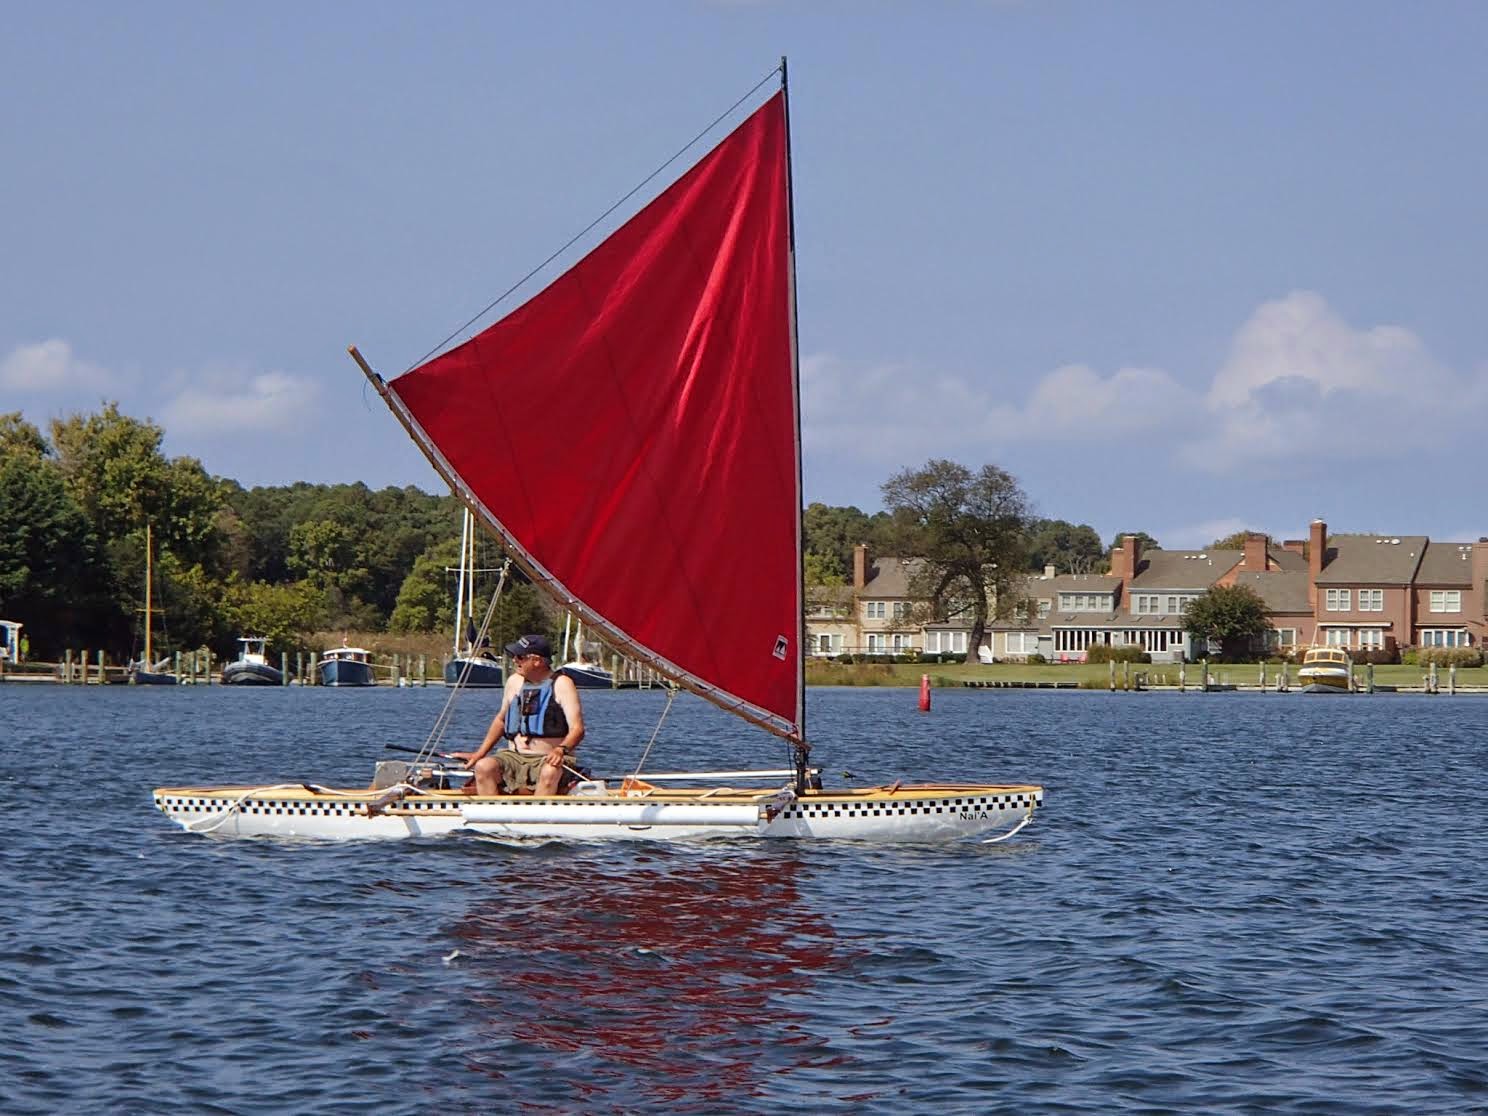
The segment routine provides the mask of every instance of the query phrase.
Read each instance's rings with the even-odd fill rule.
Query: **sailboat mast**
[[[789,332],[794,415],[796,480],[795,523],[798,566],[796,616],[798,625],[795,652],[798,662],[798,685],[796,721],[799,734],[794,741],[798,750],[797,767],[803,778],[805,741],[805,641],[804,576],[803,479],[798,331],[798,319],[794,201],[787,57],[782,54],[780,65],[782,99],[784,110],[788,248],[788,284],[790,304],[790,327]]]
[[[460,547],[456,603],[456,614],[453,633],[453,654],[457,659],[460,655],[460,642],[464,620],[463,613],[465,596],[466,556],[468,545],[468,537],[472,527],[472,515],[467,507],[462,507],[462,531]]]
[[[147,522],[147,535],[145,607],[144,670],[151,670],[153,662],[151,637],[152,630],[152,528]]]

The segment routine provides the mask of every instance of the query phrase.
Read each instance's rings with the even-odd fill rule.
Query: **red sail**
[[[540,294],[468,341],[398,378],[390,385],[427,451],[554,596],[628,652],[657,664],[683,684],[784,736],[801,732],[800,689],[799,444],[794,359],[784,94],[776,94],[680,179]]]

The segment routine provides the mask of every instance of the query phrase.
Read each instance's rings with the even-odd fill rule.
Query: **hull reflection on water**
[[[473,911],[451,929],[463,956],[459,959],[482,1045],[466,1054],[468,1067],[502,1077],[565,1067],[562,1076],[571,1083],[575,1056],[589,1061],[587,1100],[633,1106],[639,1073],[653,1101],[681,1098],[728,1107],[729,1100],[761,1095],[772,1075],[819,1062],[821,1041],[807,1039],[790,998],[810,992],[813,978],[843,964],[829,923],[800,903],[801,861],[791,850],[663,850],[653,857],[626,859],[551,847],[519,855],[527,882],[497,881],[490,909]]]

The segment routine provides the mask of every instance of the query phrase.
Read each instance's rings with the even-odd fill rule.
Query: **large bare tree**
[[[885,504],[898,527],[898,548],[902,557],[920,559],[921,566],[912,579],[911,593],[929,601],[937,619],[970,613],[973,621],[965,661],[974,663],[996,601],[999,612],[1010,612],[1014,604],[1011,589],[1026,567],[1025,543],[1032,514],[1029,501],[1014,478],[1001,468],[987,464],[975,473],[956,462],[934,459],[922,467],[898,473],[882,486]]]

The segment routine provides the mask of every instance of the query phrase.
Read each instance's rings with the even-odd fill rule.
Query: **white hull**
[[[1326,666],[1304,666],[1298,672],[1299,682],[1307,692],[1348,692],[1350,688],[1350,671],[1346,667]]]
[[[224,836],[261,836],[341,840],[431,837],[463,832],[504,840],[551,839],[691,840],[720,837],[782,839],[825,838],[902,842],[921,842],[1002,835],[1025,824],[1042,801],[1042,788],[1022,785],[931,786],[809,792],[799,799],[777,789],[672,790],[634,797],[479,798],[454,791],[419,791],[390,802],[388,791],[344,790],[290,784],[276,787],[158,788],[153,794],[158,809],[188,830]]]

